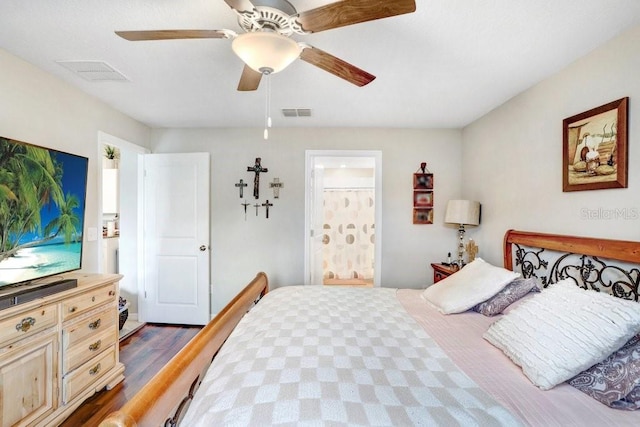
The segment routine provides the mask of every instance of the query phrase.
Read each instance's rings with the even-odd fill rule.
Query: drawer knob
[[[99,362],[98,364],[89,370],[89,374],[93,376],[94,375],[95,375],[99,372],[101,368],[101,364]]]
[[[101,324],[101,319],[97,319],[96,321],[89,323],[88,327],[93,330],[94,330],[99,328]]]
[[[71,313],[75,313],[73,312],[77,311],[77,307],[75,306],[73,306],[69,308],[69,312]]]
[[[116,294],[114,290],[110,290],[108,295],[111,296],[115,296],[115,294]]]
[[[24,332],[26,332],[36,323],[36,319],[32,317],[29,316],[29,317],[22,319],[22,321],[16,325],[16,330]]]
[[[98,350],[101,346],[101,340],[98,340],[98,341],[90,345],[89,348],[90,351],[94,351]]]

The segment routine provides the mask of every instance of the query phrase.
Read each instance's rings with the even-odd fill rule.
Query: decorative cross
[[[261,205],[257,203],[253,205],[256,209],[256,216],[258,216],[258,212],[259,208]]]
[[[255,173],[254,182],[254,186],[253,195],[255,199],[259,199],[259,174],[264,172],[264,173],[268,172],[268,168],[263,168],[261,164],[261,158],[255,158],[255,164],[252,168],[251,166],[247,167],[247,171]]]
[[[274,205],[271,202],[270,204],[268,198],[265,203],[262,204],[262,206],[266,207],[266,217],[268,220],[269,216],[269,207]]]
[[[468,254],[468,263],[472,262],[475,258],[478,252],[478,247],[472,239],[469,239],[468,243],[466,246],[466,250]]]
[[[245,202],[241,203],[241,204],[244,208],[245,220],[246,222],[247,214],[247,207],[250,206],[250,203],[249,203],[245,201]]]
[[[279,197],[279,189],[284,187],[284,183],[280,182],[279,178],[274,178],[273,182],[269,183],[270,188],[273,188],[274,196],[274,198],[278,199]]]
[[[246,183],[244,183],[243,179],[240,179],[238,183],[234,184],[235,186],[239,188],[239,197],[242,198],[243,198],[243,191],[244,187],[246,187],[249,185]]]

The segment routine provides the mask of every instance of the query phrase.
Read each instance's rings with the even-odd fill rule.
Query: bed
[[[511,271],[537,284],[543,292],[529,292],[495,317],[469,310],[447,315],[422,290],[381,288],[374,289],[294,286],[278,288],[270,292],[267,276],[260,272],[223,310],[142,389],[118,411],[107,416],[101,426],[246,425],[530,425],[534,426],[607,425],[640,425],[640,411],[612,409],[565,381],[544,390],[546,370],[537,387],[531,380],[504,349],[491,342],[503,332],[542,297],[563,289],[569,281],[574,289],[589,289],[588,295],[608,293],[625,300],[623,316],[631,317],[626,335],[611,339],[610,348],[628,345],[640,330],[635,315],[639,313],[640,243],[509,230],[504,237],[504,267],[499,274],[512,278]],[[472,263],[451,277],[464,277]],[[617,304],[609,311],[618,313]]]

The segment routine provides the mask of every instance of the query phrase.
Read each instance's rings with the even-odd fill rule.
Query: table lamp
[[[462,268],[464,264],[463,260],[464,244],[463,240],[465,231],[465,225],[472,225],[477,226],[480,222],[480,203],[476,201],[460,200],[450,200],[447,205],[445,216],[445,223],[456,224],[459,226],[458,231],[459,242],[458,243],[458,256],[457,263],[459,268]]]

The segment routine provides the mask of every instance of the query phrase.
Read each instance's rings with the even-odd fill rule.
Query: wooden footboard
[[[105,427],[160,426],[174,426],[180,421],[213,358],[242,317],[257,301],[268,292],[268,280],[265,273],[260,272],[214,319],[210,322],[166,365],[130,400],[119,410],[109,415],[99,426]]]

